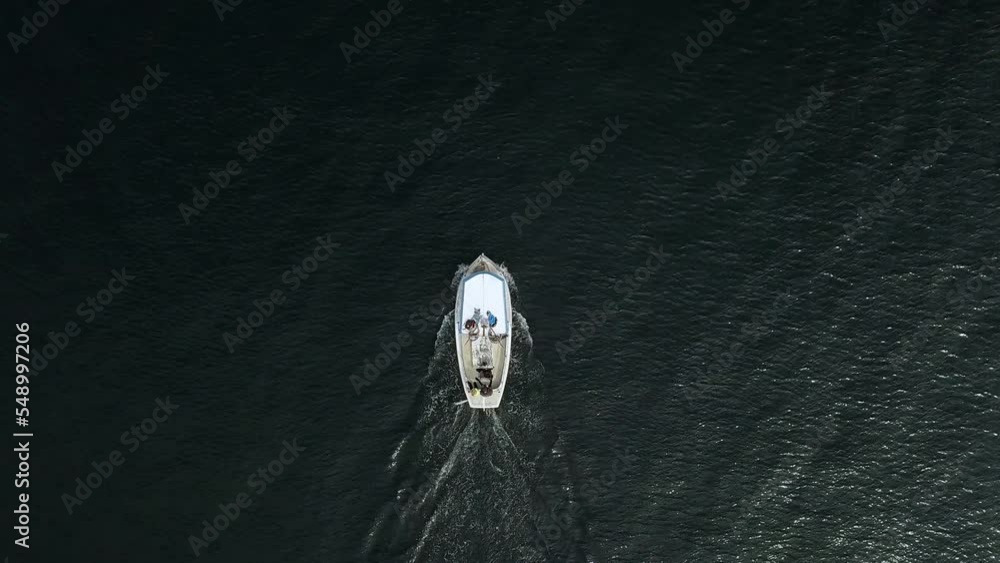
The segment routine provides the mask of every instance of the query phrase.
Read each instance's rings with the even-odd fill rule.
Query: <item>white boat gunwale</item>
[[[455,321],[456,351],[459,367],[459,381],[470,408],[482,409],[497,408],[501,402],[509,376],[509,368],[511,356],[512,323],[512,306],[508,281],[497,264],[484,255],[480,255],[468,268],[471,272],[464,275],[458,285]],[[466,375],[467,371],[463,354],[463,338],[468,338],[468,334],[464,332],[465,319],[464,314],[466,285],[469,281],[483,275],[489,276],[499,281],[502,289],[502,303],[504,318],[502,319],[501,348],[503,352],[503,366],[499,383],[490,396],[479,394],[474,396],[469,387],[470,380]]]

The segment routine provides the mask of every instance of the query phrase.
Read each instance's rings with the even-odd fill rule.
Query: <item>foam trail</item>
[[[494,414],[490,413],[493,423],[498,433],[504,437],[513,450],[519,454],[519,457],[523,457],[523,455],[508,434],[499,419]]]
[[[396,476],[397,500],[408,490],[423,492],[396,513],[377,521],[363,556],[364,560],[424,562],[455,561],[549,561],[554,549],[540,535],[540,526],[556,504],[567,502],[573,473],[555,425],[545,414],[544,369],[532,356],[533,342],[526,319],[514,309],[510,382],[501,407],[492,412],[468,409],[460,386],[454,339],[454,310],[443,317],[419,392],[412,407],[412,430],[394,450],[389,467]],[[516,305],[516,286],[508,271],[502,267]],[[463,264],[456,270],[452,288],[456,288],[466,270]],[[539,490],[554,491],[544,495]]]

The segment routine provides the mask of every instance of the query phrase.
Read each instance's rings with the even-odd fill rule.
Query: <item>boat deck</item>
[[[466,388],[470,388],[468,384],[478,380],[481,387],[490,381],[480,379],[474,359],[473,346],[480,344],[478,339],[474,341],[467,332],[463,330],[461,348],[462,352],[461,357],[463,365],[462,370],[467,382]],[[498,335],[498,338],[490,338],[490,351],[493,358],[505,358],[507,353],[508,339],[506,335]],[[492,365],[493,375],[491,389],[499,389],[502,385],[503,380],[506,376],[504,363]]]

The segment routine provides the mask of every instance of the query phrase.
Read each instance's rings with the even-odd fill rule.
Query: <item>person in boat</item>
[[[474,312],[472,318],[472,320],[476,322],[477,325],[480,324],[480,321],[483,317],[479,308],[474,308]]]
[[[479,327],[477,323],[473,319],[468,319],[464,324],[464,328],[469,335],[471,342],[477,339],[479,335]]]
[[[492,386],[493,382],[493,374],[492,369],[477,369],[478,375],[477,381],[483,390],[493,387]]]
[[[492,340],[496,340],[500,337],[495,333],[494,328],[497,324],[497,318],[493,315],[491,311],[487,311],[487,321],[489,326],[488,331],[485,331]]]

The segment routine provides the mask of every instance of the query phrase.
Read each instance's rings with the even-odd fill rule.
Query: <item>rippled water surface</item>
[[[556,4],[409,3],[347,64],[341,47],[385,5],[243,2],[220,21],[209,2],[180,6],[69,4],[9,63],[19,78],[4,90],[12,183],[3,207],[4,296],[17,322],[30,321],[35,340],[76,320],[83,330],[31,383],[38,430],[32,493],[39,560],[183,561],[195,558],[191,543],[225,504],[248,492],[254,500],[199,556],[212,561],[946,562],[994,562],[1000,553],[997,353],[1000,250],[997,111],[1000,26],[996,1],[927,3],[892,29],[893,3],[729,1],[695,5],[625,4],[592,0],[560,19]],[[482,252],[506,266],[515,285],[514,360],[502,409],[474,413],[460,403],[452,327],[454,289],[465,265]],[[117,128],[60,183],[50,163],[107,116]],[[117,447],[126,461],[70,516],[61,498]],[[118,438],[168,396],[181,406],[139,448],[129,452]],[[108,108],[156,63],[170,75],[122,121]],[[306,449],[259,496],[246,481],[294,438]],[[89,322],[76,308],[123,267],[136,279]],[[294,117],[251,162],[239,147],[285,106]],[[242,171],[194,216],[181,210],[232,159]],[[386,180],[438,128],[446,137],[398,183]],[[678,70],[679,56],[726,8],[730,22]],[[338,246],[306,276],[292,273],[328,234]],[[238,325],[277,289],[284,298],[248,335]],[[7,10],[12,29],[31,8]]]

